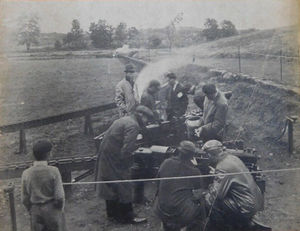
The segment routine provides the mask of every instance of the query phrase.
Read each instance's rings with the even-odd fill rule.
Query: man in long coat
[[[205,95],[203,110],[203,117],[202,126],[196,130],[196,134],[205,142],[214,139],[218,140],[222,140],[222,132],[225,127],[226,123],[228,107],[228,103],[226,98],[222,92],[218,91],[214,84],[207,84],[203,86],[202,90]]]
[[[130,179],[130,168],[132,164],[132,153],[136,148],[136,140],[141,128],[153,115],[150,109],[144,106],[138,106],[134,114],[123,117],[115,121],[105,133],[103,140],[100,146],[98,157],[99,158],[98,165],[97,180],[103,181],[122,180],[126,180]],[[98,195],[106,201],[106,210],[108,218],[112,218],[121,223],[139,223],[147,220],[144,218],[137,218],[133,212],[132,203],[133,200],[132,195],[132,183],[112,183],[110,184],[98,184],[97,189]]]
[[[116,86],[115,91],[115,102],[117,106],[119,113],[120,117],[128,115],[134,112],[135,109],[138,104],[138,100],[137,89],[135,83],[135,79],[136,75],[134,66],[130,64],[127,64],[125,68],[125,78],[120,81]]]

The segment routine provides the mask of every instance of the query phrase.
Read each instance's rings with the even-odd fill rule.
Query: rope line
[[[253,54],[262,56],[271,57],[279,57],[293,59],[299,59],[299,57],[295,56],[289,56],[279,55],[265,54],[261,53],[249,52],[244,52],[244,54]]]
[[[296,168],[276,169],[253,171],[252,172],[248,171],[235,173],[222,173],[218,174],[198,175],[187,176],[175,177],[169,177],[155,178],[139,179],[121,180],[101,181],[81,182],[77,182],[63,183],[63,185],[78,185],[99,184],[103,184],[124,183],[145,182],[154,181],[171,180],[188,179],[201,178],[205,178],[219,176],[228,176],[246,174],[264,173],[285,172],[296,171],[300,171],[300,167]]]

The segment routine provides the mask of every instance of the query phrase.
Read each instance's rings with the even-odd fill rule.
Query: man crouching
[[[161,220],[165,231],[179,231],[182,227],[187,227],[187,230],[201,230],[202,224],[205,218],[205,213],[203,203],[202,204],[194,197],[193,190],[200,189],[202,188],[202,180],[199,178],[195,178],[191,179],[183,179],[163,180],[159,182],[158,195],[155,202],[155,212]],[[196,149],[195,145],[189,141],[182,141],[178,149],[179,151],[179,155],[170,158],[164,161],[160,167],[158,174],[159,178],[168,177],[177,177],[197,175],[201,175],[200,171],[192,164],[191,160],[193,159]]]
[[[263,197],[261,192],[254,180],[251,174],[243,173],[249,171],[242,161],[237,157],[223,150],[222,143],[216,140],[212,140],[205,143],[202,148],[206,152],[211,155],[211,166],[215,168],[215,174],[226,174],[224,175],[215,176],[213,183],[210,185],[209,190],[205,197],[209,211],[209,218],[210,220],[208,230],[212,231],[215,230],[221,231],[236,230],[240,230],[244,231],[249,229],[250,223],[257,211],[261,210],[263,205]],[[230,173],[236,173],[234,175]]]

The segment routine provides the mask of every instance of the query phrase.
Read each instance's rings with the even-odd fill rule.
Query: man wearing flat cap
[[[50,142],[46,140],[42,140],[35,143],[33,147],[33,155],[35,159],[33,166],[27,169],[23,172],[21,182],[22,182],[21,191],[22,189],[21,198],[22,202],[30,214],[31,224],[31,230],[34,231],[46,230],[53,231],[62,231],[66,230],[63,209],[64,211],[65,196],[60,173],[56,167],[52,166],[48,166],[47,161],[49,155],[52,148],[52,146]]]
[[[138,100],[137,89],[135,84],[136,72],[134,66],[131,64],[127,64],[125,67],[125,78],[120,81],[116,86],[115,91],[115,102],[118,108],[120,117],[133,113],[135,108],[138,104]]]
[[[201,230],[202,224],[205,218],[204,204],[193,195],[193,190],[199,190],[203,187],[201,178],[193,178],[191,179],[163,180],[159,182],[157,198],[156,198],[154,210],[157,215],[161,220],[165,231],[180,231],[181,228],[186,227],[188,231],[195,230]],[[191,161],[193,158],[196,151],[195,145],[189,141],[182,141],[178,149],[179,151],[179,155],[170,158],[164,161],[161,165],[158,174],[158,178],[171,177],[196,176],[201,174],[198,168],[195,167]]]
[[[202,149],[210,155],[210,164],[215,170],[215,174],[238,173],[235,175],[225,175],[215,176],[213,183],[209,187],[208,193],[205,196],[207,206],[211,211],[209,227],[212,227],[208,230],[248,230],[247,226],[253,218],[257,211],[261,210],[263,206],[263,196],[258,186],[255,182],[251,174],[240,174],[243,172],[248,172],[249,170],[239,158],[223,150],[222,143],[216,140],[210,140],[203,145]]]
[[[222,133],[225,127],[226,123],[228,107],[228,103],[226,98],[224,94],[218,90],[214,84],[207,84],[203,86],[202,90],[205,95],[203,105],[203,119],[201,127],[195,130],[198,137],[205,142],[214,139],[218,140],[222,140]],[[201,97],[198,98],[201,99]]]
[[[136,109],[134,113],[129,116],[126,116],[114,121],[110,128],[106,131],[102,142],[99,149],[98,158],[98,167],[96,171],[97,180],[102,181],[127,180],[131,179],[130,174],[130,168],[133,162],[132,153],[136,148],[136,139],[142,127],[153,117],[153,113],[149,108],[140,105]],[[97,184],[97,192],[99,196],[106,201],[106,209],[107,217],[121,223],[138,223],[145,222],[146,218],[137,218],[133,211],[132,202],[133,202],[132,193],[132,183],[115,183],[113,184]]]
[[[178,118],[184,115],[187,109],[188,103],[188,98],[186,93],[186,89],[177,81],[177,76],[172,72],[170,72],[165,75],[168,80],[168,84],[169,86],[167,96],[167,109],[166,109],[168,120],[172,120],[174,117]]]

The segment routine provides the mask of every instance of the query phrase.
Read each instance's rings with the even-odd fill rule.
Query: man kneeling
[[[162,221],[163,225],[165,231],[178,231],[183,227],[187,226],[187,230],[201,230],[202,221],[204,221],[205,215],[204,207],[197,198],[194,197],[193,190],[200,189],[202,188],[202,183],[201,178],[195,178],[191,179],[165,180],[160,181],[158,191],[158,196],[155,203],[155,212]],[[196,175],[201,175],[200,171],[192,164],[191,160],[193,159],[196,149],[195,145],[189,141],[181,141],[179,148],[179,156],[172,157],[164,161],[160,167],[158,174],[158,177],[178,177]]]

